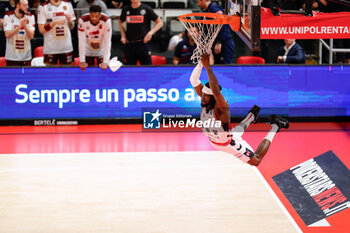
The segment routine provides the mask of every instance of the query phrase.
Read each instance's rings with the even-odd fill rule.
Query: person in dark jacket
[[[279,51],[277,59],[277,63],[299,64],[305,64],[305,60],[306,60],[305,56],[305,52],[304,50],[299,44],[295,42],[295,39],[285,39],[284,42],[285,42],[285,46],[281,47]]]

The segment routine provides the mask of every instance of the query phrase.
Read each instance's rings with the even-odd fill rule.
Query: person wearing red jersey
[[[79,38],[79,54],[80,62],[79,66],[83,71],[89,66],[93,66],[96,62],[100,67],[103,70],[107,69],[110,56],[112,31],[111,26],[111,19],[106,15],[100,12],[102,11],[101,7],[97,5],[90,6],[90,13],[86,14],[79,18],[78,36]]]
[[[4,19],[4,30],[6,38],[6,50],[5,55],[7,66],[25,66],[30,65],[30,61],[32,58],[31,49],[31,45],[30,40],[33,38],[35,29],[35,21],[34,16],[28,13],[28,0],[15,0],[15,5],[16,7],[14,11],[6,12]]]
[[[62,65],[67,64],[72,64],[73,60],[73,49],[71,35],[70,29],[71,31],[74,27],[75,23],[74,20],[76,19],[74,13],[73,8],[70,2],[65,0],[49,0],[41,4],[38,9],[38,25],[40,33],[42,33],[44,37],[44,60],[45,64],[50,65],[57,65],[58,63]]]

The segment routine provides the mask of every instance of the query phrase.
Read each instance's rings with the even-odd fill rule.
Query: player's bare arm
[[[144,43],[148,43],[152,38],[153,35],[159,30],[163,27],[163,22],[159,16],[155,21],[155,24],[153,28],[148,32],[144,38]]]
[[[120,39],[122,43],[122,44],[126,44],[128,41],[126,37],[125,27],[124,26],[124,22],[119,19],[118,23],[120,30],[121,35],[121,39]]]
[[[21,28],[19,27],[17,27],[11,30],[5,30],[5,36],[6,38],[10,38],[16,35],[17,35]]]
[[[41,34],[43,34],[49,31],[54,27],[57,25],[64,25],[66,23],[66,19],[64,18],[60,18],[62,19],[57,19],[49,23],[45,24],[38,24],[39,30]]]
[[[71,30],[73,30],[75,25],[75,21],[73,19],[72,21],[72,16],[70,14],[66,13],[65,15],[67,20],[68,26],[70,29]]]
[[[209,79],[209,81],[210,89],[212,90],[214,98],[215,98],[217,106],[218,107],[221,109],[229,109],[228,104],[227,102],[221,93],[218,81],[216,77],[211,68],[210,63],[210,56],[207,54],[203,54],[201,57],[201,61],[203,65],[207,71]]]

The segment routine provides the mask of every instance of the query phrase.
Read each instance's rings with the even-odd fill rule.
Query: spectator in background
[[[41,4],[38,9],[38,25],[40,33],[42,33],[44,37],[44,63],[48,65],[57,65],[58,63],[62,65],[67,64],[72,64],[73,60],[73,49],[71,35],[70,29],[71,31],[74,27],[75,23],[75,16],[72,5],[70,2],[58,0],[50,0]]]
[[[106,14],[107,10],[107,7],[105,2],[101,0],[79,0],[78,5],[77,3],[77,8],[85,8],[88,10],[83,10],[79,11],[78,17],[85,14],[89,13],[89,7],[93,5],[97,5],[101,7],[101,12]]]
[[[191,59],[191,57],[195,48],[197,47],[195,42],[192,37],[190,32],[187,30],[186,29],[186,33],[182,41],[179,42],[176,47],[175,50],[173,61],[173,64],[193,64],[193,62]],[[193,27],[188,29],[193,31],[193,33],[199,33],[198,29],[196,27]]]
[[[186,34],[186,31],[182,32],[171,37],[170,41],[169,39],[168,50],[171,51],[175,51],[176,47],[178,44],[178,43],[182,41]]]
[[[191,59],[193,53],[197,46],[193,38],[192,34],[197,33],[195,34],[199,33],[199,32],[198,28],[194,27],[190,28],[188,29],[190,30],[186,30],[182,41],[180,41],[176,47],[173,60],[173,64],[193,64],[193,62]],[[211,54],[209,58],[210,64],[214,64],[214,58]]]
[[[306,59],[304,50],[299,44],[295,42],[295,39],[285,39],[284,42],[285,42],[285,46],[281,47],[277,58],[277,63],[300,64],[305,64]]]
[[[141,3],[140,0],[131,0],[131,4],[123,8],[121,14],[119,21],[119,26],[121,34],[121,41],[125,46],[126,64],[131,65],[136,65],[138,60],[142,65],[152,64],[151,57],[151,49],[148,43],[152,38],[155,33],[163,27],[163,23],[160,17],[154,12],[152,8],[147,5]],[[154,26],[151,30],[151,20],[156,22]],[[125,30],[123,23],[126,22],[127,26],[127,30]]]
[[[221,51],[222,55],[224,58],[224,64],[228,64],[232,63],[235,51],[235,44],[232,35],[231,29],[229,25],[225,24],[220,31],[214,43],[214,47],[217,42],[220,42],[222,47]],[[214,3],[213,3],[209,0],[197,0],[197,4],[204,12],[217,13],[223,14],[224,13],[224,9],[218,5]]]
[[[110,58],[111,42],[112,32],[111,23],[111,19],[106,15],[101,12],[101,7],[97,5],[90,6],[90,13],[82,16],[79,20],[78,34],[79,40],[79,54],[80,62],[79,66],[82,70],[86,69],[88,65],[92,67],[95,63],[95,59],[102,70],[107,70],[108,64]]]
[[[30,65],[30,61],[32,58],[31,49],[31,45],[30,41],[34,35],[35,25],[35,21],[34,16],[28,13],[28,0],[15,0],[15,10],[7,12],[4,18],[4,30],[6,38],[6,53],[5,55],[7,66],[26,66]]]

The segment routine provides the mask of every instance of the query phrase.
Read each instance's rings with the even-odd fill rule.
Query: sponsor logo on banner
[[[315,12],[313,17],[308,17],[298,14],[294,15],[288,14],[281,14],[281,16],[273,16],[269,9],[265,8],[261,8],[261,39],[333,39],[340,38],[338,39],[350,38],[350,12],[325,13]]]
[[[35,126],[45,126],[62,125],[78,125],[78,121],[76,120],[60,120],[52,119],[49,119],[45,120],[34,120],[34,122],[33,122]]]
[[[34,120],[34,125],[37,126],[43,126],[56,125],[56,120],[54,119],[50,119],[52,120]]]
[[[281,173],[273,177],[274,181],[283,193],[304,222],[308,226],[325,219],[330,216],[338,213],[350,207],[350,171],[332,151],[329,151],[312,159],[308,160]]]

